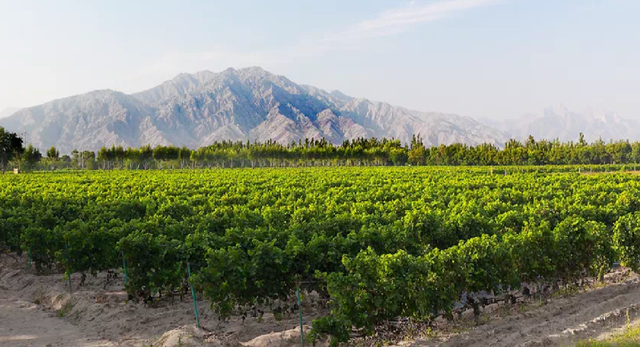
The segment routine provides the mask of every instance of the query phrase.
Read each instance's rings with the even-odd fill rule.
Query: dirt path
[[[620,327],[640,316],[640,281],[637,277],[623,282],[592,290],[569,297],[554,299],[550,302],[537,308],[535,304],[524,307],[523,312],[500,318],[492,318],[485,324],[442,340],[419,340],[401,345],[416,347],[480,347],[488,346],[503,347],[520,346],[524,347],[539,346],[568,346],[579,340],[598,337],[603,333]]]
[[[116,346],[112,343],[98,338],[90,338],[77,327],[60,318],[53,312],[47,312],[33,302],[24,301],[20,297],[20,291],[16,292],[0,284],[0,346],[7,347],[39,346],[46,347],[62,346],[95,347],[107,347]],[[8,272],[7,277],[13,274]]]

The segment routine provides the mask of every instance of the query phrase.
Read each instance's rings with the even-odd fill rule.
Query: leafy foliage
[[[614,226],[613,241],[620,258],[621,264],[630,268],[635,271],[640,270],[640,213],[636,212],[637,213],[630,214],[620,217]]]
[[[37,270],[63,269],[68,273],[92,274],[127,263],[129,295],[146,300],[185,289],[187,263],[191,266],[194,284],[222,317],[258,304],[270,304],[294,294],[297,286],[330,296],[331,314],[314,322],[314,336],[331,334],[335,343],[348,339],[353,326],[369,334],[388,320],[404,317],[427,321],[440,314],[452,312],[455,303],[479,293],[504,292],[530,282],[567,283],[589,276],[602,275],[616,259],[635,269],[639,263],[640,181],[632,174],[578,175],[573,167],[541,167],[522,167],[505,175],[487,167],[396,167],[356,167],[210,170],[67,172],[0,176],[0,248],[31,253]]]

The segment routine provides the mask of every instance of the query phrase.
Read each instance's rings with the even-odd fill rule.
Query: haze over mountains
[[[337,91],[329,92],[310,86],[299,85],[282,76],[272,74],[258,67],[235,70],[230,68],[219,73],[204,71],[193,74],[182,74],[151,89],[133,94],[126,94],[111,90],[101,90],[57,100],[41,105],[20,110],[7,118],[0,119],[0,125],[11,131],[27,133],[28,141],[41,149],[55,146],[63,153],[68,153],[75,149],[96,150],[103,146],[119,145],[137,147],[147,144],[184,146],[195,148],[223,140],[264,141],[271,139],[286,144],[306,138],[324,138],[338,145],[345,140],[362,137],[395,138],[408,143],[414,134],[420,134],[426,146],[460,142],[472,145],[490,143],[501,146],[511,137],[522,139],[532,134],[537,138],[575,140],[581,130],[592,140],[600,136],[604,138],[636,138],[635,122],[623,120],[613,113],[593,111],[577,114],[560,107],[546,109],[542,114],[513,121],[484,125],[468,117],[434,112],[420,112],[362,98],[352,98]]]
[[[0,118],[3,118],[11,116],[13,114],[19,110],[20,110],[19,108],[11,107],[7,107],[1,110],[0,111]]]
[[[621,118],[616,112],[600,109],[588,108],[581,112],[574,112],[560,104],[553,107],[548,107],[538,114],[526,114],[516,119],[501,121],[487,121],[483,122],[504,132],[507,137],[522,140],[526,139],[530,135],[537,139],[558,139],[562,141],[576,141],[581,131],[585,136],[586,140],[592,142],[600,138],[605,141],[626,139],[633,140],[640,140],[640,122],[634,120]]]

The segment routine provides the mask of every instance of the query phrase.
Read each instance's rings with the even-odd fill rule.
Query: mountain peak
[[[544,114],[546,115],[550,114],[560,116],[565,116],[569,111],[565,105],[561,103],[556,103],[555,105],[547,107],[544,110]]]
[[[239,69],[240,72],[255,73],[256,73],[262,74],[267,73],[271,74],[265,70],[261,67],[257,66],[250,66],[252,67],[247,67]]]
[[[124,93],[112,90],[113,89],[100,89],[98,90],[94,90],[87,93],[85,94],[96,96],[107,96],[117,94],[124,94]]]
[[[348,101],[352,99],[353,98],[345,94],[338,90],[334,90],[330,92],[331,95],[335,97],[344,101]]]
[[[220,72],[201,71],[190,74],[182,73],[152,89],[129,95],[111,90],[99,90],[23,110],[14,116],[0,121],[11,131],[27,132],[34,145],[40,148],[55,146],[65,154],[79,147],[96,150],[103,146],[119,145],[137,147],[145,144],[187,146],[193,148],[209,145],[215,141],[227,140],[238,141],[260,141],[275,140],[283,145],[307,138],[325,138],[337,145],[347,140],[365,137],[394,138],[408,143],[414,134],[421,133],[426,145],[450,144],[456,142],[475,144],[486,142],[501,145],[505,140],[501,132],[454,115],[426,113],[420,115],[386,103],[372,102],[365,98],[354,99],[338,91],[328,92],[311,86],[301,86],[280,75],[275,75],[257,66],[238,69],[229,68]]]
[[[617,113],[617,112],[601,108],[587,107],[583,112],[584,115],[594,120],[595,120],[607,123],[619,123],[624,121]]]

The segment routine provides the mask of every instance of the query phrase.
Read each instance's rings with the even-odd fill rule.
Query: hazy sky
[[[503,118],[541,110],[545,106],[562,103],[571,109],[580,110],[588,106],[611,109],[628,118],[640,118],[640,0],[427,0],[405,1],[378,0],[160,1],[64,1],[0,0],[0,111],[7,106],[30,107],[56,98],[107,88],[130,93],[150,88],[182,72],[213,71],[257,65],[296,82],[425,111],[453,112],[474,117]]]

